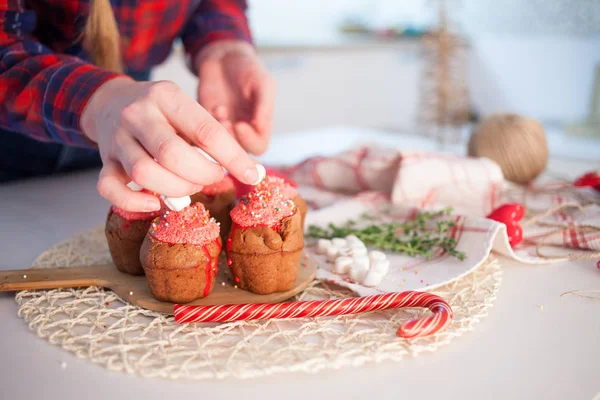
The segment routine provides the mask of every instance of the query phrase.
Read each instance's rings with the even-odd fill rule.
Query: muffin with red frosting
[[[292,200],[300,213],[302,226],[304,227],[304,222],[308,208],[307,204],[303,198],[299,196],[296,188],[289,182],[282,177],[270,176],[268,175],[262,182],[257,185],[255,191],[279,191],[282,195],[284,199]]]
[[[232,226],[227,243],[228,265],[237,284],[242,288],[258,294],[266,294],[284,291],[291,289],[295,282],[301,255],[304,246],[303,231],[301,223],[301,217],[294,202],[283,197],[281,191],[255,190],[242,199],[231,212]]]
[[[146,235],[153,219],[159,215],[164,211],[148,212],[129,212],[112,205],[108,213],[105,226],[105,233],[113,262],[119,271],[135,275],[143,275],[144,271],[140,261],[140,249]]]
[[[218,259],[222,246],[218,223],[208,212],[201,203],[196,203],[178,212],[168,211],[153,220],[140,250],[140,260],[146,275],[150,291],[154,297],[159,300],[177,303],[185,303],[208,296],[214,286],[218,265]]]
[[[212,185],[204,187],[202,191],[191,196],[192,204],[198,202],[202,203],[209,212],[211,216],[215,218],[220,223],[222,240],[226,240],[227,235],[231,226],[231,221],[230,212],[235,204],[236,196],[236,192],[233,179],[227,174],[222,181]]]

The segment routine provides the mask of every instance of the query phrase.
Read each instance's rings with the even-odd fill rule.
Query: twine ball
[[[506,179],[519,184],[528,184],[543,172],[547,165],[548,159],[548,146],[543,126],[537,121],[514,114],[497,114],[486,118],[474,127],[468,146],[468,152],[469,156],[489,158],[499,164]]]

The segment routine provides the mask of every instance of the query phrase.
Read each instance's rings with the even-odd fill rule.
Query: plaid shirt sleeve
[[[97,88],[110,79],[120,75],[96,67],[76,57],[53,53],[52,50],[36,41],[30,35],[36,24],[35,12],[24,9],[23,0],[0,0],[0,128],[10,131],[24,134],[41,141],[65,143],[75,146],[94,146],[92,142],[81,133],[80,118],[84,108]]]
[[[192,61],[201,49],[208,44],[220,40],[242,40],[252,44],[252,39],[246,15],[247,4],[245,0],[202,0],[197,8],[192,14],[181,34],[181,38],[189,61]],[[189,63],[193,72],[196,72],[193,63]]]

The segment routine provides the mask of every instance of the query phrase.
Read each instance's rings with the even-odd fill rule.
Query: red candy
[[[510,245],[514,247],[523,240],[523,232],[522,228],[518,222],[524,217],[525,209],[523,205],[516,203],[511,203],[500,206],[486,217],[501,223],[505,224]]]
[[[600,191],[600,175],[596,172],[589,172],[576,179],[573,185],[576,187],[594,187]]]
[[[431,293],[408,291],[402,292],[380,294],[371,296],[340,299],[287,302],[276,304],[248,304],[201,306],[175,304],[174,309],[174,315],[176,323],[211,322],[225,322],[249,320],[261,320],[346,315],[393,308],[416,307],[427,308],[434,314],[405,322],[397,331],[396,335],[403,338],[411,338],[429,336],[446,328],[452,322],[453,314],[451,307],[445,300]]]

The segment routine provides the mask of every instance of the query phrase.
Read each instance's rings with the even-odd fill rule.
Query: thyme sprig
[[[443,210],[433,212],[425,211],[418,214],[411,220],[402,222],[372,223],[378,219],[370,215],[362,215],[361,220],[372,222],[364,226],[355,221],[351,220],[342,225],[336,225],[331,223],[325,228],[313,225],[309,226],[308,237],[330,239],[338,237],[345,237],[349,235],[355,235],[367,245],[379,249],[402,253],[414,257],[419,256],[429,259],[437,252],[444,252],[463,261],[466,255],[456,249],[457,241],[448,234],[455,225],[454,221],[446,218],[452,213],[452,209],[448,208]]]

